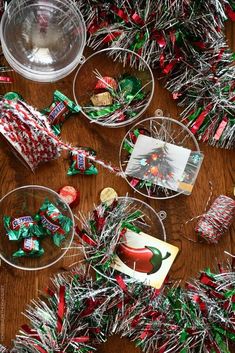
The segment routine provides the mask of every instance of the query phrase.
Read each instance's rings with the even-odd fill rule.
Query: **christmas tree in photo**
[[[135,162],[133,166],[133,173],[135,177],[141,180],[151,181],[153,184],[158,184],[159,181],[167,187],[169,182],[174,178],[174,168],[171,162],[172,162],[168,152],[167,144],[164,144],[153,149],[145,155],[141,155],[135,158]]]

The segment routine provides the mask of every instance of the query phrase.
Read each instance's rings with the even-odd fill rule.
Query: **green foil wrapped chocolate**
[[[14,217],[4,216],[3,219],[4,228],[5,228],[7,235],[10,241],[11,240],[16,241],[21,239],[34,236],[41,237],[42,233],[42,229],[36,222],[33,218],[32,216],[28,216]]]
[[[69,176],[78,174],[89,175],[97,175],[98,171],[93,162],[86,157],[87,155],[96,156],[96,152],[92,149],[88,147],[78,147],[77,151],[74,151],[70,152],[70,156],[71,166],[70,166],[67,174],[69,175]]]
[[[41,247],[39,239],[35,237],[31,237],[23,240],[22,245],[22,247],[14,253],[13,254],[12,256],[16,258],[21,257],[38,257],[43,255],[44,253],[44,249]]]
[[[59,91],[57,89],[54,93],[53,97],[53,101],[50,107],[46,108],[41,111],[42,114],[46,115],[53,130],[56,135],[59,135],[61,132],[61,128],[65,120],[67,120],[70,115],[76,113],[80,112],[80,106],[77,105],[71,100]]]
[[[73,224],[72,220],[68,217],[64,215],[60,212],[56,206],[47,199],[46,199],[40,208],[39,211],[35,217],[36,220],[42,227],[44,231],[44,235],[48,235],[52,238],[55,245],[59,247],[70,231]]]
[[[134,76],[128,75],[127,74],[122,76],[118,83],[119,87],[119,89],[125,97],[126,96],[131,95],[131,96],[135,95],[139,92],[140,92],[142,88],[142,84],[141,80]]]

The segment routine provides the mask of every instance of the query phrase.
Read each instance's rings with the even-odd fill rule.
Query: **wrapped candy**
[[[62,125],[67,118],[72,114],[77,113],[80,111],[80,107],[78,106],[71,100],[59,91],[57,89],[54,93],[53,97],[53,101],[50,107],[43,109],[41,113],[47,116],[48,119],[51,126],[55,134],[58,135],[61,133],[61,129]]]
[[[71,176],[72,175],[80,174],[89,175],[96,175],[98,174],[98,170],[92,162],[92,161],[87,158],[86,159],[86,155],[96,156],[96,152],[92,149],[87,147],[78,147],[78,149],[79,150],[70,152],[70,155],[71,165],[69,169],[67,174]]]
[[[71,186],[65,186],[61,188],[60,188],[59,192],[58,192],[60,196],[71,208],[75,207],[79,204],[80,198],[80,192],[73,187]]]
[[[107,206],[111,206],[109,205],[113,204],[114,200],[117,200],[118,196],[117,192],[112,188],[111,187],[107,187],[103,189],[100,194],[100,200],[102,203],[106,203]]]
[[[117,82],[113,77],[105,76],[101,78],[100,78],[97,83],[95,87],[96,90],[100,90],[104,89],[108,90],[113,89],[111,90],[116,90],[118,86]]]
[[[44,249],[41,247],[40,242],[37,237],[31,237],[23,240],[22,247],[14,253],[13,254],[12,256],[16,258],[19,257],[38,257],[43,255],[44,253]]]
[[[141,80],[134,76],[132,76],[127,74],[122,76],[119,82],[119,88],[123,95],[127,97],[129,95],[134,95],[138,94],[141,90],[142,88],[142,84]]]
[[[56,207],[56,206],[47,199],[46,199],[40,208],[39,211],[35,217],[39,224],[43,227],[44,231],[44,235],[48,235],[52,237],[54,244],[59,247],[66,236],[69,233],[72,226],[72,220],[68,217],[63,215]]]
[[[9,240],[15,240],[15,241],[32,236],[35,236],[40,237],[42,234],[42,230],[38,224],[33,220],[32,216],[27,216],[15,217],[15,218],[7,216],[4,216],[3,219],[4,226],[6,230]]]
[[[112,105],[113,100],[111,94],[108,92],[102,92],[104,93],[99,93],[91,97],[91,101],[93,105],[99,107]]]

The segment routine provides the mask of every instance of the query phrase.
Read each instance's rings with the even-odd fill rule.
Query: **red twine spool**
[[[27,166],[33,171],[34,171],[38,164],[56,159],[60,156],[62,150],[81,152],[78,148],[74,147],[69,144],[64,142],[54,134],[46,117],[25,102],[18,100],[17,102],[5,99],[0,100],[0,132],[5,139],[7,140],[17,157]],[[121,176],[120,170],[91,155],[84,152],[84,157]]]
[[[16,102],[4,99],[0,103],[0,109],[1,113],[0,118],[0,132],[5,139],[7,140],[13,151],[20,160],[33,171],[35,170],[39,163],[57,159],[60,155],[61,151],[61,147],[53,133],[47,118],[25,103],[20,101]]]
[[[201,216],[199,221],[194,230],[199,234],[199,236],[205,240],[209,243],[217,243],[222,236],[228,229],[232,223],[235,215],[235,201],[231,198],[223,195],[219,195],[214,202],[210,208],[207,213],[206,213]]]

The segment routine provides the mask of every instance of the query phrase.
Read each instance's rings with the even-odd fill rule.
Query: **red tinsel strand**
[[[59,290],[59,296],[58,311],[57,316],[58,314],[57,329],[57,330],[59,334],[62,330],[64,317],[66,309],[65,296],[65,286],[61,286]]]

